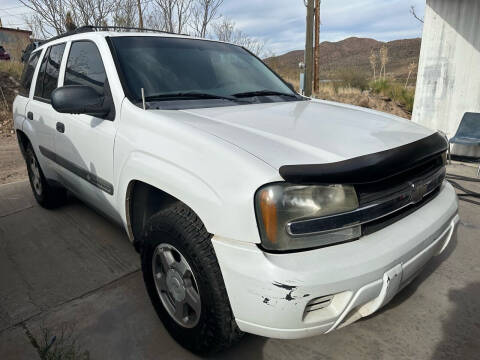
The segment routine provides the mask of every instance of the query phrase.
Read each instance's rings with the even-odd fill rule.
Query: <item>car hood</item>
[[[261,104],[184,110],[180,111],[192,115],[183,119],[191,125],[225,140],[256,156],[277,169],[284,165],[311,164],[320,164],[341,161],[394,148],[411,143],[431,135],[433,131],[420,126],[405,119],[368,109],[325,101],[312,100],[304,101]]]

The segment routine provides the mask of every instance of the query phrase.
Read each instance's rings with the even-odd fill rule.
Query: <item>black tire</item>
[[[65,203],[67,196],[66,189],[59,187],[53,187],[47,182],[31,144],[28,145],[25,151],[25,157],[29,179],[33,194],[39,205],[48,209],[53,209]]]
[[[180,203],[172,206],[156,214],[149,219],[146,227],[141,245],[142,269],[145,284],[152,303],[159,317],[173,338],[184,347],[196,354],[205,355],[221,351],[229,347],[239,340],[243,334],[238,328],[233,316],[220,269],[211,241],[212,236],[206,230],[202,222],[191,209]],[[155,284],[152,265],[155,249],[161,244],[173,245],[181,254],[190,266],[197,284],[201,301],[201,310],[198,322],[193,328],[187,328],[182,326],[168,313],[161,300]]]

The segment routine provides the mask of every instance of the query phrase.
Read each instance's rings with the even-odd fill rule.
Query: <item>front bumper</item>
[[[231,306],[238,325],[243,331],[267,337],[291,339],[311,336],[328,332],[371,314],[387,303],[396,293],[413,279],[431,257],[444,251],[454,236],[459,221],[457,196],[452,186],[445,182],[437,196],[412,214],[381,230],[352,242],[309,251],[285,254],[272,254],[263,252],[255,244],[233,241],[215,237],[212,240],[224,279]]]

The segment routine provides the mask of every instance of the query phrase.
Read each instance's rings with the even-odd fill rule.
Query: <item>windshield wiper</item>
[[[233,94],[232,96],[238,98],[246,97],[263,96],[284,96],[297,98],[297,95],[280,92],[275,91],[271,90],[259,90],[255,91],[245,92]]]
[[[169,93],[153,95],[145,97],[145,101],[157,101],[173,99],[221,99],[238,102],[240,101],[236,97],[216,95],[216,94],[205,93],[197,92],[179,92],[177,93]]]

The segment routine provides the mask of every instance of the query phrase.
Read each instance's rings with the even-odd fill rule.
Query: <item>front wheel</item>
[[[177,204],[156,214],[148,222],[142,244],[142,271],[148,293],[157,313],[172,337],[184,347],[197,354],[209,354],[225,349],[241,338],[242,334],[234,320],[221,273],[211,241],[211,236],[206,230],[203,224],[193,211],[183,204]]]

